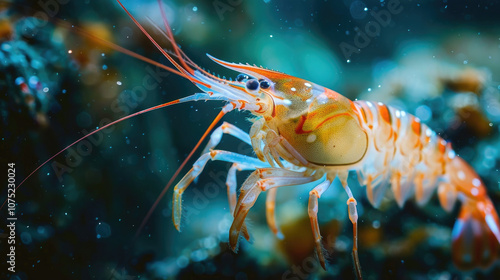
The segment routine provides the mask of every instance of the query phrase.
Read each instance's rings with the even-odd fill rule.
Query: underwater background
[[[241,240],[237,255],[228,248],[228,233],[233,217],[229,214],[225,183],[228,163],[210,162],[196,184],[191,185],[184,194],[182,232],[177,232],[172,223],[172,190],[168,191],[142,232],[135,238],[139,225],[165,185],[224,104],[212,101],[176,105],[129,119],[99,133],[52,160],[24,183],[16,192],[16,273],[9,273],[4,261],[0,273],[2,279],[355,279],[351,256],[352,228],[347,216],[346,195],[338,182],[321,197],[318,216],[325,247],[329,254],[327,272],[322,269],[315,256],[307,209],[308,189],[291,187],[278,190],[276,215],[286,239],[279,241],[266,226],[263,198],[259,199],[248,217],[253,244]],[[500,210],[500,1],[350,1],[223,0],[189,1],[170,0],[163,3],[177,42],[194,62],[223,76],[235,78],[236,74],[214,64],[205,53],[224,60],[260,65],[306,79],[334,90],[350,98],[385,102],[415,115],[453,145],[458,154],[473,166],[484,181],[496,209]],[[144,109],[198,92],[189,81],[114,50],[79,32],[77,28],[169,66],[168,62],[140,31],[115,1],[39,0],[0,1],[0,58],[1,166],[14,161],[18,183],[47,159],[82,136],[110,121]],[[458,206],[450,213],[443,211],[436,196],[423,208],[410,199],[401,210],[389,193],[379,209],[372,208],[354,174],[348,181],[358,201],[359,223],[359,255],[365,279],[500,279],[500,266],[498,262],[486,270],[459,271],[452,263],[451,232],[458,213]],[[166,49],[172,48],[151,23],[163,26],[158,1],[127,1],[122,2]],[[219,148],[252,155],[251,148],[230,137],[224,137]],[[223,118],[248,132],[250,113],[232,112]],[[0,227],[3,260],[7,250],[7,227]],[[249,173],[242,171],[237,180],[241,184]],[[7,211],[1,209],[2,223],[7,224]],[[5,199],[7,192],[3,186],[0,198]]]

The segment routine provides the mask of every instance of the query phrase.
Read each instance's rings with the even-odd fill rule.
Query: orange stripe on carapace
[[[238,90],[243,91],[242,88],[236,85],[234,85],[230,83],[225,83],[229,86]],[[256,95],[252,94],[247,91],[244,92],[252,97],[256,97]]]
[[[328,98],[332,99],[336,99],[340,97],[338,96],[343,96],[338,93],[330,89],[326,88],[325,89],[324,93]]]
[[[369,126],[372,127],[373,127],[373,123],[374,119],[373,114],[370,108],[367,104],[368,103],[364,103],[363,106],[363,107],[365,111],[366,114],[366,112],[369,113],[365,115],[367,115],[367,122],[369,122]],[[365,107],[366,105],[366,109]]]
[[[346,112],[345,113],[341,113],[327,118],[325,119],[315,127],[313,129],[309,130],[303,130],[303,126],[306,120],[307,120],[307,116],[302,115],[300,120],[295,130],[296,134],[301,134],[308,133],[312,132],[316,130],[321,126],[323,125],[328,121],[332,119],[343,115],[350,116],[350,114]]]
[[[413,117],[412,120],[412,129],[415,134],[419,136],[420,136],[421,130],[421,124],[419,119],[415,117]]]
[[[446,141],[442,139],[438,141],[437,148],[441,156],[443,156],[445,154],[446,148]]]
[[[358,107],[354,102],[351,102],[351,108],[353,112],[357,117],[360,124],[361,126],[364,123],[366,123],[366,117],[363,112],[362,107]]]
[[[248,102],[244,100],[239,100],[237,101],[241,103],[241,109],[244,109],[246,105]]]
[[[361,108],[360,112],[361,111],[364,122],[364,123],[368,123],[368,121],[366,113],[364,108],[362,107],[364,106],[359,107]]]
[[[392,122],[390,113],[386,105],[384,104],[378,103],[377,105],[379,109],[379,113],[383,120],[387,122],[389,125]]]

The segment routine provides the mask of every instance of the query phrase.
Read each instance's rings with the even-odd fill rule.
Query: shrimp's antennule
[[[64,148],[51,157],[41,164],[33,171],[26,177],[25,177],[23,181],[16,186],[16,190],[27,180],[41,168],[57,156],[68,149],[81,141],[98,132],[120,122],[133,117],[139,115],[158,109],[166,107],[171,105],[185,102],[193,100],[189,98],[182,98],[173,101],[158,105],[152,107],[129,115],[121,118],[99,128],[80,138]],[[6,199],[0,207],[1,210],[6,203],[7,199]]]
[[[186,64],[186,63],[183,57],[180,53],[179,48],[177,45],[166,16],[163,5],[161,0],[158,0],[158,4],[161,12],[162,17],[168,37],[171,42],[175,53],[180,61],[181,65],[192,75],[194,75],[194,70]]]
[[[137,26],[159,50],[179,71],[183,72],[185,77],[196,84],[201,84],[210,88],[211,86],[200,81],[193,77],[195,71],[187,65],[181,52],[178,48],[176,44],[169,26],[161,1],[158,1],[162,15],[163,20],[167,31],[168,38],[172,43],[175,52],[182,65],[180,65],[163,49],[159,45],[142,26],[130,13],[119,0],[117,1],[127,14],[134,22]],[[162,191],[146,215],[138,229],[135,236],[138,237],[142,230],[152,214],[163,197],[180,172],[204,140],[209,133],[222,118],[226,113],[223,109],[212,122],[190,153],[176,171]]]
[[[148,58],[141,55],[123,47],[104,39],[94,35],[85,30],[73,25],[68,24],[68,23],[58,19],[54,18],[55,19],[51,19],[54,23],[63,27],[67,28],[67,29],[91,40],[97,43],[135,58],[168,71],[180,76],[184,77],[184,74],[175,69]]]
[[[145,29],[125,7],[120,0],[116,0],[129,17],[141,31],[166,58],[184,75],[181,75],[195,84],[202,85],[208,88],[211,88],[211,85],[203,82],[194,77],[194,70],[188,66],[187,66],[182,57],[179,58],[181,62],[182,66],[173,59],[156,41]],[[174,50],[178,50],[175,53],[179,55],[179,51],[176,46],[175,41],[172,41]],[[174,38],[169,38],[172,40]]]

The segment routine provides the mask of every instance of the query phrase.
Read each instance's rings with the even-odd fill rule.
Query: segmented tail
[[[453,228],[452,241],[453,260],[456,266],[462,269],[471,269],[477,267],[487,268],[497,259],[500,243],[498,236],[499,223],[497,214],[490,199],[486,198],[481,201],[468,201],[463,203],[459,216]]]
[[[462,202],[460,213],[458,218],[454,226],[452,236],[452,242],[453,260],[456,266],[461,269],[472,269],[478,267],[487,268],[497,259],[500,246],[500,225],[498,215],[492,202],[486,193],[486,189],[476,173],[463,159],[455,156],[447,165],[447,173],[451,183],[456,189]],[[444,192],[439,192],[440,200],[443,203]]]

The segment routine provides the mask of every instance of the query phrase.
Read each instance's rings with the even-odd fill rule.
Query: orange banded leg
[[[261,192],[273,188],[285,186],[299,185],[311,182],[317,179],[317,178],[311,176],[307,177],[304,176],[304,172],[299,172],[276,168],[261,168],[253,172],[244,183],[240,190],[240,194],[235,211],[234,220],[231,226],[229,235],[230,246],[233,251],[236,250],[239,237],[243,223],[249,211],[256,201]]]
[[[255,170],[255,167],[250,167],[250,166],[234,163],[229,170],[226,181],[227,191],[230,212],[234,217],[234,212],[236,205],[237,199],[236,190],[237,186],[236,173],[238,171],[251,170]],[[249,242],[251,237],[245,224],[243,224],[242,229],[242,233],[246,240]]]
[[[349,218],[353,225],[353,246],[352,251],[355,270],[358,280],[362,280],[361,268],[358,255],[358,224],[357,226],[358,215],[356,205],[358,204],[354,198],[350,189],[346,184],[344,187],[349,197],[347,201]]]
[[[276,236],[278,239],[282,240],[284,237],[281,231],[280,230],[277,226],[275,218],[275,202],[277,190],[277,188],[270,188],[266,194],[266,218],[268,225],[271,230]]]
[[[326,270],[325,259],[323,251],[323,247],[321,243],[321,236],[317,217],[318,209],[318,200],[324,192],[328,189],[331,184],[332,183],[327,180],[320,184],[310,191],[309,195],[308,212],[310,220],[317,252],[320,263],[322,267]]]

